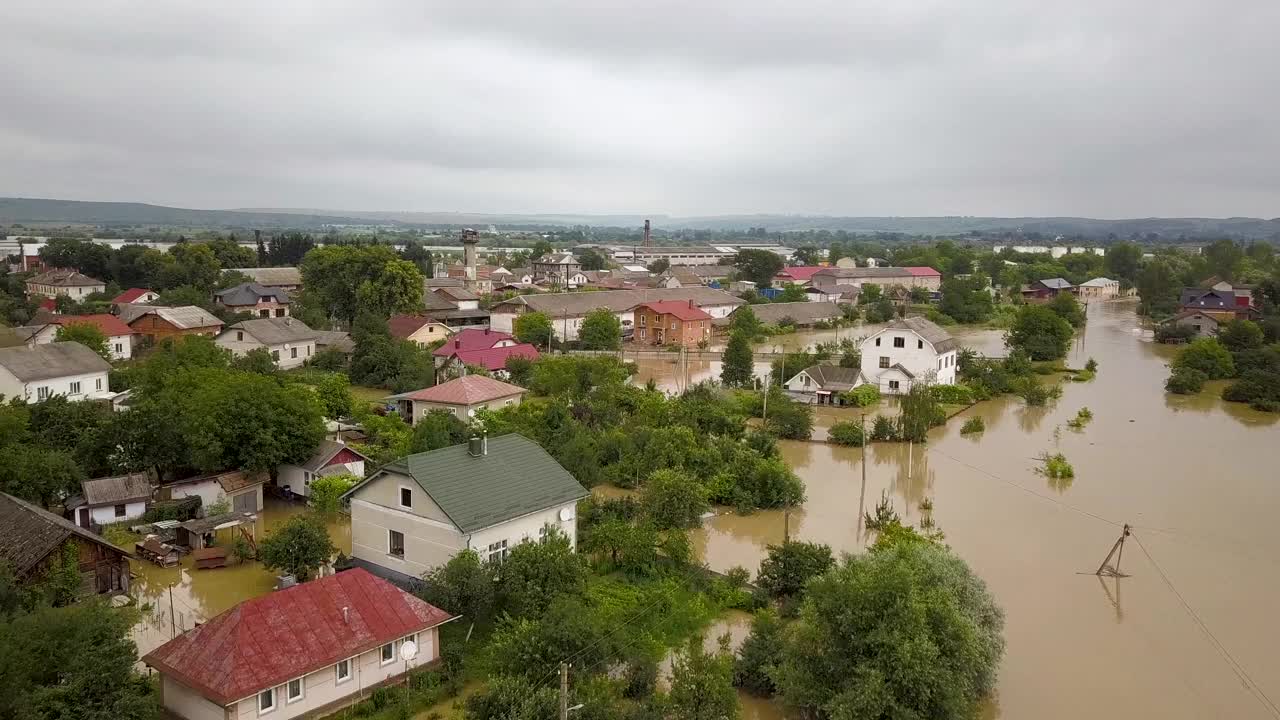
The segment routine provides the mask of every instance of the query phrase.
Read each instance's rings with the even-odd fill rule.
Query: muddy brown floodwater
[[[922,499],[934,502],[933,517],[951,547],[984,579],[1007,614],[1006,647],[997,692],[988,702],[983,716],[1021,719],[1269,717],[1162,580],[1161,570],[1221,644],[1271,698],[1280,702],[1280,624],[1274,618],[1280,587],[1280,530],[1274,520],[1280,505],[1280,418],[1219,400],[1220,384],[1194,397],[1169,396],[1162,390],[1172,349],[1155,345],[1141,331],[1131,302],[1093,303],[1087,328],[1074,343],[1067,362],[1075,368],[1095,357],[1101,366],[1094,382],[1065,384],[1063,397],[1047,408],[1029,408],[1013,397],[982,403],[932,432],[927,446],[874,445],[868,450],[865,507],[872,507],[885,491],[905,520],[918,524]],[[838,551],[859,552],[868,540],[858,534],[862,450],[815,443],[783,442],[783,454],[807,485],[807,502],[791,515],[792,537],[829,544]],[[783,540],[783,514],[764,512],[745,517],[721,513],[695,534],[697,550],[713,569],[757,568],[768,544]],[[1117,538],[1123,521],[1138,527],[1124,551],[1121,569],[1130,577],[1101,579],[1092,574]],[[1050,449],[1064,453],[1076,468],[1073,482],[1053,484],[1035,472],[1037,454]],[[962,344],[986,353],[1003,353],[1001,331],[958,331]],[[863,335],[865,327],[787,336],[789,349],[819,340]],[[785,717],[774,705],[746,698],[744,716],[762,720]],[[641,370],[666,387],[675,385],[670,363],[645,362]],[[975,413],[985,419],[987,430],[979,437],[960,437],[959,424]],[[1064,423],[1087,405],[1095,417],[1083,431],[1069,430]],[[720,372],[718,362],[693,369],[694,381]],[[819,414],[819,427],[856,411],[834,410]]]

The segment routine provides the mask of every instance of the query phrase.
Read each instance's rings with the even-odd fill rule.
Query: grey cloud
[[[1280,5],[1263,0],[1217,3],[1147,0],[1053,4],[990,0],[969,2],[609,3],[553,0],[542,3],[150,3],[0,4],[0,99],[0,195],[132,200],[198,207],[287,206],[366,209],[673,213],[820,212],[837,214],[1152,215],[1275,215],[1280,177],[1273,160],[1280,148],[1274,78],[1280,55],[1270,35],[1280,22]]]

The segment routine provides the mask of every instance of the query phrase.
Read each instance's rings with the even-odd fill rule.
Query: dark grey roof
[[[789,317],[797,323],[805,325],[841,317],[841,309],[835,303],[801,301],[782,303],[765,303],[749,306],[761,323],[776,324],[781,320]],[[725,318],[713,320],[713,325],[720,326],[728,325],[732,320],[733,315],[744,310],[739,308]]]
[[[300,320],[289,317],[280,317],[276,318],[261,318],[242,321],[231,326],[229,330],[241,330],[265,345],[277,345],[285,343],[300,342],[316,339],[317,333]]]
[[[957,348],[958,344],[950,334],[934,323],[922,317],[914,316],[894,320],[887,325],[886,330],[909,330],[915,332],[935,347],[935,352],[944,353]]]
[[[316,344],[319,349],[336,349],[345,353],[349,353],[354,351],[354,342],[348,332],[340,331],[314,331],[316,335]]]
[[[858,383],[861,373],[860,368],[846,368],[830,364],[818,364],[805,368],[803,372],[809,375],[818,385],[821,389],[837,391],[845,391],[853,389]]]
[[[463,287],[464,283],[461,278],[441,277],[434,277],[432,278],[424,278],[424,287],[429,290],[442,287]]]
[[[238,268],[231,271],[242,273],[255,282],[267,286],[300,286],[302,282],[300,269],[296,267],[275,267],[271,268]]]
[[[1074,287],[1070,282],[1065,279],[1059,277],[1040,280],[1039,282],[1044,286],[1051,289],[1070,289]]]
[[[408,456],[385,466],[383,470],[408,475],[416,482],[463,533],[474,532],[508,520],[578,500],[590,494],[567,471],[536,443],[517,433],[487,439],[487,453],[478,457],[469,455],[467,443]],[[348,491],[346,497],[358,492],[367,480]]]
[[[697,306],[718,305],[744,305],[745,300],[718,289],[700,286],[696,287],[574,292],[519,296],[503,302],[493,308],[494,312],[511,311],[517,306],[523,305],[534,311],[541,311],[557,319],[565,315],[576,317],[598,308],[604,308],[617,312],[624,312],[642,303],[667,300],[682,301],[692,300]]]
[[[215,291],[214,296],[222,305],[235,306],[256,305],[263,297],[285,305],[290,302],[289,296],[284,290],[264,286],[254,282],[240,284],[226,289]]]
[[[571,253],[551,253],[533,260],[533,265],[574,265],[579,264],[577,258]]]
[[[914,380],[915,376],[913,373],[900,363],[895,363],[890,369],[897,370],[901,372],[909,378]]]
[[[11,373],[20,381],[24,382],[89,373],[110,371],[111,365],[94,351],[77,342],[55,342],[46,344],[0,348],[0,365]]]
[[[7,562],[18,577],[24,576],[50,554],[56,550],[73,534],[123,555],[129,554],[99,536],[63,518],[8,494],[0,493],[0,560]]]
[[[478,300],[479,296],[473,292],[463,287],[443,287],[434,289],[435,294],[444,296],[452,299],[456,301],[463,300]]]
[[[40,332],[49,326],[49,324],[40,324],[38,325],[19,326],[11,328],[15,335],[25,342],[30,340]]]
[[[457,303],[434,292],[432,289],[428,288],[427,292],[424,293],[423,302],[424,308],[429,311],[444,311],[457,309]]]
[[[82,483],[84,502],[90,506],[113,505],[150,499],[152,492],[151,483],[145,473],[135,473],[127,475],[86,480]]]
[[[335,454],[344,449],[349,449],[367,460],[365,455],[355,448],[340,442],[326,439],[322,441],[310,458],[298,467],[313,472],[318,472]]]

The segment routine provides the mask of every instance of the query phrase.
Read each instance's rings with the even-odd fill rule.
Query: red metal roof
[[[123,292],[112,300],[112,303],[132,303],[144,295],[153,291],[143,288],[132,288]]]
[[[636,309],[646,307],[660,314],[672,315],[683,321],[702,320],[711,320],[712,316],[689,302],[667,300],[642,303]]]
[[[810,280],[814,274],[824,268],[820,266],[799,266],[795,267],[785,267],[777,273],[777,277],[789,278],[802,282]]]
[[[941,273],[937,270],[931,267],[923,266],[910,266],[902,268],[913,276],[932,276],[941,277]]]
[[[533,361],[539,358],[540,354],[536,347],[528,343],[514,345],[495,348],[487,348],[475,350],[463,350],[455,351],[452,356],[467,365],[480,366],[490,371],[505,370],[508,360],[512,357],[522,357]]]
[[[90,324],[98,328],[107,338],[132,335],[137,332],[115,316],[108,314],[90,314],[88,315],[60,315],[50,318],[50,322],[64,326],[75,324]]]
[[[460,351],[469,351],[493,348],[496,343],[506,340],[515,340],[511,334],[495,330],[475,328],[466,328],[451,336],[445,344],[433,351],[433,355],[439,357],[448,357]]]
[[[195,629],[186,632],[143,657],[145,663],[223,706],[257,694],[261,691],[449,620],[452,616],[362,569],[357,568],[245,601]],[[348,611],[344,621],[343,607]]]
[[[524,388],[481,375],[467,375],[432,387],[392,397],[400,399],[459,405],[470,405],[489,401],[525,392]]]

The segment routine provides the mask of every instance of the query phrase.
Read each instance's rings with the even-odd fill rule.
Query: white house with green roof
[[[516,543],[540,539],[549,527],[557,529],[576,543],[576,503],[590,493],[538,444],[515,433],[411,455],[386,465],[343,495],[351,504],[352,554],[357,564],[381,576],[409,584],[466,548],[476,550],[482,559],[501,561]]]

